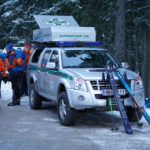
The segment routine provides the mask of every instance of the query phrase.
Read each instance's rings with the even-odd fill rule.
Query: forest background
[[[35,29],[39,29],[32,15],[70,15],[74,17],[80,26],[91,26],[95,27],[97,35],[97,41],[104,41],[104,47],[110,51],[122,62],[128,62],[130,69],[139,73],[142,77],[145,89],[146,96],[150,96],[150,0],[1,0],[0,3],[0,48],[4,48],[7,43],[13,43],[17,45],[21,45],[32,40],[32,31]]]

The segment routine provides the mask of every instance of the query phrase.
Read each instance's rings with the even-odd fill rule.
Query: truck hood
[[[102,77],[103,71],[105,76],[107,75],[105,69],[100,69],[88,68],[90,69],[86,68],[74,68],[72,69],[65,69],[65,71],[64,72],[73,77],[81,78],[85,80],[102,80]],[[127,78],[131,80],[134,79],[139,76],[138,74],[134,72],[127,69],[119,68],[119,72],[123,75],[126,71],[127,77]],[[119,79],[115,76],[114,75],[115,79]]]

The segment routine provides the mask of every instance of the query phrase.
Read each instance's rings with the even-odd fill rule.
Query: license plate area
[[[105,96],[113,96],[114,94],[113,95],[113,90],[111,89],[103,89],[102,91],[102,95]],[[125,96],[126,94],[126,90],[124,89],[118,89],[119,95],[121,96]]]

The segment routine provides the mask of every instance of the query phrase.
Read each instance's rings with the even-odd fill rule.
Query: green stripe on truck
[[[72,80],[73,80],[73,77],[65,73],[57,71],[52,70],[45,68],[39,68],[36,66],[29,65],[28,69],[31,70],[39,70],[43,72],[48,72],[49,74],[58,76]]]

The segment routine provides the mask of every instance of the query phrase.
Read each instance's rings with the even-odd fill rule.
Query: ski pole
[[[124,127],[125,130],[127,134],[133,134],[132,128],[131,127],[127,116],[125,110],[124,106],[121,100],[121,98],[118,91],[116,83],[114,77],[113,73],[114,71],[113,66],[111,63],[109,66],[108,64],[106,70],[109,76],[110,81],[109,79],[109,81],[113,91],[114,95],[114,97],[116,101],[118,108],[118,109],[120,113],[121,117]]]
[[[109,99],[108,99],[111,113],[112,117],[111,116],[112,128],[111,130],[113,131],[117,131],[118,129],[118,127],[115,127],[114,122],[114,118],[113,120],[114,112],[113,111],[112,100],[110,96]]]

